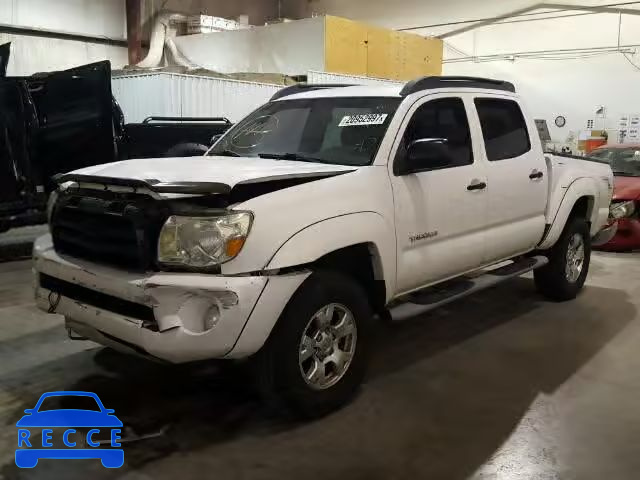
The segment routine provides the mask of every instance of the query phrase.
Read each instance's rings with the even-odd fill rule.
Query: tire
[[[557,243],[549,250],[544,252],[549,259],[549,263],[543,267],[534,271],[534,280],[538,291],[548,298],[554,301],[567,301],[575,298],[583,287],[589,270],[591,251],[591,243],[589,227],[584,218],[576,217],[569,219]],[[581,255],[575,256],[574,243],[579,237],[583,246],[582,262],[578,272],[576,268],[570,269],[568,255],[574,255],[574,268]]]
[[[260,392],[269,405],[281,413],[302,418],[315,418],[323,416],[347,403],[357,391],[364,378],[369,358],[373,317],[371,308],[364,290],[356,281],[345,275],[331,271],[315,271],[301,286],[288,303],[265,345],[252,359],[252,366]],[[347,312],[351,314],[356,333],[339,338],[336,327],[343,326],[345,331],[350,322],[344,319]],[[317,327],[328,317],[327,310],[332,306],[333,316],[323,332]],[[338,358],[346,366],[341,376],[336,374],[339,370],[338,363],[332,363],[332,358]],[[306,353],[302,345],[305,334],[306,342],[313,341]],[[326,377],[313,378],[316,371],[326,372]],[[349,362],[344,355],[354,347]],[[317,370],[319,362],[328,362]]]
[[[168,158],[173,157],[184,157],[201,156],[205,154],[208,149],[208,147],[202,144],[196,143],[182,143],[173,146],[166,151],[163,156]]]

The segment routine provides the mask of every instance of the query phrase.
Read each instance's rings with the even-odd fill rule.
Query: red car
[[[640,249],[640,144],[623,144],[619,145],[606,145],[591,152],[590,157],[610,164],[615,177],[615,183],[611,211],[611,222],[617,222],[617,234],[607,243],[597,248],[602,250],[615,251],[627,251]]]

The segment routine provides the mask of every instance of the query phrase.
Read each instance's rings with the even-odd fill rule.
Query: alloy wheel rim
[[[566,258],[565,276],[570,283],[575,283],[579,278],[584,268],[585,254],[585,244],[582,235],[576,233],[570,238]]]
[[[314,389],[321,390],[332,387],[342,379],[348,370],[354,357],[357,338],[357,328],[353,314],[346,306],[336,303],[331,303],[323,307],[314,314],[305,328],[299,346],[299,365],[300,371],[307,385]]]

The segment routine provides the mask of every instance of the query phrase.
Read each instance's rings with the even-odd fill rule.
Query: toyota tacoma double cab
[[[372,344],[371,333],[376,321],[404,319],[532,270],[537,289],[555,302],[573,299],[582,288],[589,269],[591,245],[607,241],[615,232],[606,230],[614,179],[609,165],[543,154],[535,125],[510,82],[466,77],[425,77],[400,87],[297,85],[283,90],[229,130],[202,157],[146,159],[89,167],[56,177],[59,187],[48,206],[50,233],[37,240],[34,247],[36,298],[40,309],[64,315],[70,333],[124,351],[175,363],[214,359],[249,359],[260,390],[279,407],[304,416],[319,416],[347,402],[363,380]]]

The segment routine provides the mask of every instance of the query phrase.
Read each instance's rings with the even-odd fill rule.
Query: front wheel
[[[547,253],[549,264],[534,271],[534,278],[537,289],[545,296],[555,301],[564,301],[574,299],[582,288],[585,282],[590,264],[591,246],[589,227],[586,221],[582,218],[574,218],[569,220],[559,240]]]
[[[266,344],[253,360],[260,390],[271,405],[289,413],[308,418],[322,416],[346,403],[357,390],[363,379],[368,360],[372,314],[365,292],[357,282],[339,272],[319,271],[312,274],[296,292],[285,309]]]

